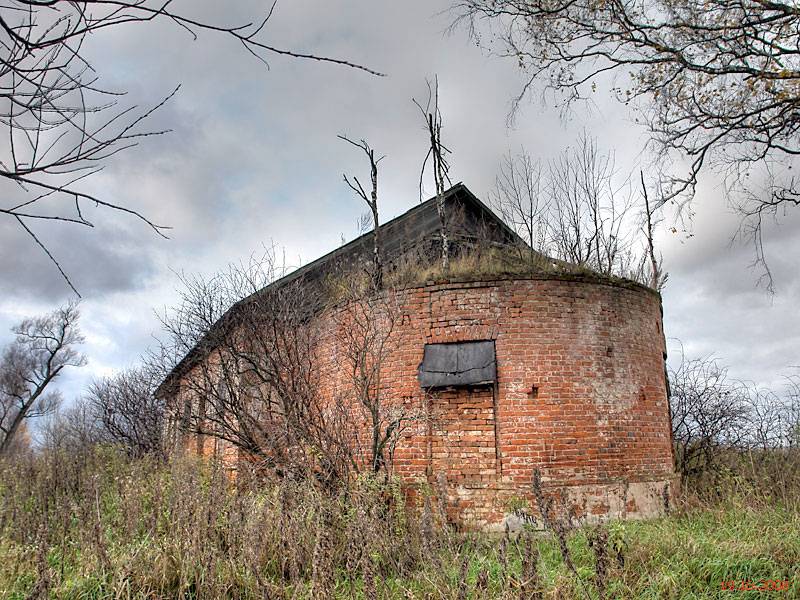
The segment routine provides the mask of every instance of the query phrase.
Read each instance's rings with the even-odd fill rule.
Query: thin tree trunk
[[[428,124],[430,133],[434,176],[437,198],[437,211],[440,222],[441,256],[442,271],[446,275],[449,271],[449,239],[448,235],[444,193],[444,181],[441,149],[440,126],[436,121],[434,114],[430,113],[428,116]]]
[[[659,288],[661,277],[661,270],[655,255],[653,232],[654,227],[652,221],[652,212],[647,191],[645,184],[643,172],[640,170],[640,175],[645,204],[646,214],[646,233],[648,248],[648,254],[651,266],[651,270],[650,287],[656,290]]]
[[[46,388],[49,383],[58,373],[62,369],[59,367],[52,372],[48,374],[44,381],[40,384],[29,398],[20,408],[5,436],[0,445],[0,456],[5,456],[9,450],[20,426],[25,419],[28,412]]]
[[[381,289],[383,285],[383,268],[381,252],[378,206],[378,174],[377,163],[374,159],[374,154],[370,153],[372,186],[370,208],[372,212],[374,229],[373,230],[373,281],[376,289]]]

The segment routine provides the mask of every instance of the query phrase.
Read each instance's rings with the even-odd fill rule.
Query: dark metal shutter
[[[425,344],[423,360],[419,368],[419,380],[422,388],[428,388],[493,384],[496,380],[496,362],[495,345],[494,340],[451,343],[431,344]]]

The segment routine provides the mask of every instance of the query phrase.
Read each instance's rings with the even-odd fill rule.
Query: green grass
[[[754,508],[735,502],[712,508],[699,508],[667,518],[611,524],[612,535],[624,548],[624,567],[612,558],[607,597],[614,598],[800,598],[800,515],[780,505]],[[506,567],[498,557],[499,542],[496,535],[474,534],[432,551],[415,571],[404,577],[388,577],[379,586],[386,598],[457,598],[464,554],[468,555],[467,597],[515,598],[516,579],[521,569],[522,544],[510,543]],[[585,529],[571,535],[569,545],[580,579],[568,572],[555,541],[545,534],[536,540],[540,554],[539,569],[547,597],[597,597],[593,580],[595,572],[593,553],[589,546]],[[51,598],[152,598],[154,590],[138,591],[116,573],[104,574],[93,553],[82,553],[79,548],[71,554],[58,583],[49,590]],[[5,541],[0,546],[0,598],[27,599],[36,582],[35,549]],[[193,589],[206,585],[205,577],[224,578],[232,596],[251,597],[252,575],[230,564],[217,564],[212,573],[197,569],[198,585],[181,586],[167,580],[159,593],[166,597],[195,597]],[[139,568],[147,568],[148,561],[162,561],[168,558],[168,545],[159,546],[146,538],[136,543],[115,545],[111,562],[118,568],[131,564],[132,557],[140,560]],[[727,580],[759,582],[763,580],[790,580],[791,588],[785,592],[723,591],[720,584]],[[350,578],[340,571],[333,596],[341,598],[363,597],[361,576]],[[47,556],[51,572],[60,573],[63,562],[58,548],[53,548]],[[488,589],[484,594],[474,590],[480,571],[488,571]],[[311,593],[306,590],[297,595],[307,598]]]
[[[345,494],[330,498],[302,484],[256,482],[234,486],[197,462],[164,464],[129,461],[114,455],[97,454],[75,461],[0,467],[0,599],[55,598],[59,599],[166,598],[370,598],[375,597],[404,599],[521,598],[522,563],[536,555],[542,598],[597,598],[595,552],[590,543],[595,530],[590,526],[570,532],[567,543],[576,572],[569,571],[555,539],[548,533],[533,533],[507,539],[488,534],[423,533],[418,515],[395,508],[388,511],[373,482],[361,482]],[[609,562],[605,598],[800,598],[800,515],[797,505],[731,494],[722,502],[679,506],[670,517],[647,521],[614,522],[607,525]],[[723,581],[759,583],[766,580],[790,581],[792,587],[782,592],[724,591]]]
[[[699,509],[658,520],[615,523],[611,525],[624,547],[624,567],[614,563],[610,573],[607,598],[677,598],[800,598],[800,514],[781,506],[751,508],[732,502],[723,506]],[[581,583],[567,571],[555,541],[548,536],[537,541],[541,559],[539,565],[548,597],[597,597],[594,584],[594,557],[587,541],[586,530],[576,532],[570,539],[569,545]],[[473,586],[479,569],[486,568],[490,574],[490,597],[514,597],[503,589],[503,570],[497,559],[496,543],[485,535],[471,558],[470,582]],[[786,591],[728,591],[721,588],[722,581],[748,581],[758,584],[763,580],[789,580],[792,586]],[[438,597],[431,572],[424,572],[395,586],[413,590],[415,597]],[[452,588],[456,585],[458,570],[453,560],[441,581]],[[519,559],[512,562],[511,573],[519,573]]]

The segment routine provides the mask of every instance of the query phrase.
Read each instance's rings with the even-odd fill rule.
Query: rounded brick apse
[[[380,386],[388,412],[403,410],[407,417],[394,449],[390,470],[404,482],[410,502],[419,505],[421,494],[444,495],[449,518],[465,527],[488,529],[519,525],[523,520],[538,518],[533,474],[538,473],[543,496],[558,498],[562,507],[590,520],[612,517],[637,518],[656,516],[667,510],[675,489],[661,300],[656,292],[636,284],[577,275],[544,275],[530,278],[484,281],[448,281],[392,291],[392,304],[396,313],[382,364]],[[329,334],[321,356],[325,394],[334,397],[346,386],[341,330],[348,322],[328,313],[322,319]]]

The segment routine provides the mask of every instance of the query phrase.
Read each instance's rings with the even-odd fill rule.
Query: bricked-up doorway
[[[448,490],[448,504],[451,511],[463,517],[483,508],[481,495],[488,488],[494,487],[500,476],[500,452],[497,425],[497,385],[496,360],[494,340],[436,344],[426,344],[423,361],[419,369],[420,384],[427,391],[428,400],[428,481],[438,486],[445,480]]]

